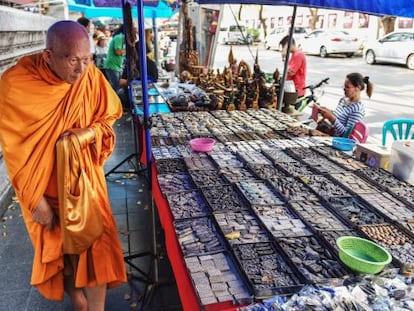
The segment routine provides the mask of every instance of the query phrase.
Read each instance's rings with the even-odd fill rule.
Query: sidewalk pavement
[[[30,286],[30,281],[33,251],[23,220],[18,202],[11,200],[12,192],[9,186],[5,196],[0,197],[0,228],[0,311],[69,311],[73,309],[67,295],[63,302],[55,302],[47,300],[40,295],[36,288]],[[115,171],[131,171],[131,173],[119,173],[110,174],[107,178],[108,191],[121,242],[125,256],[134,255],[144,252],[152,252],[152,239],[147,239],[152,233],[151,207],[148,200],[146,189],[146,179],[141,175],[133,173],[134,167],[131,162],[127,161]],[[129,281],[138,289],[138,293],[132,292],[129,283],[108,291],[106,302],[106,311],[140,310],[157,311],[178,311],[182,309],[172,271],[167,256],[163,253],[162,230],[156,218],[157,246],[157,256],[143,256],[130,261],[145,272],[150,272],[151,263],[157,263],[159,270],[159,276],[170,281],[171,285],[154,286],[150,287],[149,295],[144,298],[146,304],[142,307],[142,296],[144,292],[145,284],[134,279]],[[122,119],[115,124],[115,130],[117,134],[117,143],[113,154],[104,167],[107,173],[129,155],[135,153],[132,130],[133,126],[127,113]],[[130,275],[142,277],[142,274],[127,264],[127,270]],[[149,283],[154,284],[151,277]],[[2,186],[4,181],[0,179]]]

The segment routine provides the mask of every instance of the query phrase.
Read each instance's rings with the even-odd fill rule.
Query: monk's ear
[[[42,53],[42,56],[45,62],[49,64],[51,63],[51,55],[52,51],[49,49],[44,49]]]

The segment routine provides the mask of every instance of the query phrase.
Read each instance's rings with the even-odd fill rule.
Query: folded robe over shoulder
[[[55,142],[65,131],[75,128],[93,128],[95,135],[95,142],[88,153],[92,157],[93,165],[91,172],[95,177],[104,220],[104,233],[89,249],[80,255],[75,278],[75,286],[81,287],[107,283],[110,288],[126,281],[126,275],[122,252],[108,198],[103,167],[104,162],[112,152],[115,141],[112,125],[122,114],[122,107],[118,97],[99,70],[93,65],[89,65],[86,71],[76,83],[72,84],[61,81],[49,69],[39,53],[32,56],[24,57],[13,67],[5,72],[0,81],[0,136],[4,157],[11,182],[19,199],[25,221],[34,249],[34,255],[31,282],[47,299],[62,300],[64,295],[63,280],[63,261],[62,242],[59,226],[50,231],[32,221],[31,215],[44,195],[58,215]]]

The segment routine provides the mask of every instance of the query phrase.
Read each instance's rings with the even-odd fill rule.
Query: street
[[[370,100],[364,91],[362,98],[366,111],[365,121],[368,125],[370,132],[368,142],[373,143],[380,143],[382,138],[382,125],[387,119],[402,118],[409,118],[414,119],[414,71],[410,70],[403,66],[378,64],[374,65],[367,65],[361,56],[350,58],[339,56],[330,56],[326,58],[307,55],[307,85],[315,84],[326,77],[330,78],[329,83],[325,88],[324,94],[319,100],[320,104],[332,109],[336,106],[339,99],[343,94],[343,85],[346,74],[353,72],[359,72],[365,76],[369,76],[374,85],[374,91]],[[238,62],[244,59],[253,69],[254,59],[258,50],[259,64],[264,73],[273,73],[277,67],[282,74],[284,66],[279,51],[265,49],[262,42],[251,46],[233,46],[233,53]],[[213,68],[221,68],[228,65],[227,57],[230,50],[230,46],[218,44]]]

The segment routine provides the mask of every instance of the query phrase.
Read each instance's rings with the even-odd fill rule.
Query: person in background
[[[77,22],[66,20],[57,22],[48,29],[46,37],[46,47],[42,52],[21,58],[16,65],[5,71],[0,80],[0,141],[9,177],[19,201],[25,223],[34,249],[31,282],[45,298],[60,301],[64,300],[64,290],[68,294],[76,311],[104,311],[107,289],[126,283],[126,271],[121,247],[107,192],[103,166],[107,158],[111,155],[115,141],[115,134],[112,127],[116,119],[122,117],[122,108],[118,97],[101,72],[92,63],[90,52],[89,36],[85,28]],[[87,133],[91,139],[89,144],[85,141],[85,157],[90,157],[86,163],[92,164],[84,169],[94,177],[94,189],[98,197],[104,225],[104,233],[94,241],[91,247],[79,254],[69,254],[63,253],[61,230],[60,210],[57,185],[56,143],[62,136],[71,135],[71,130]]]
[[[90,42],[90,50],[92,55],[95,56],[95,43],[93,39],[93,35],[94,31],[93,30],[94,26],[88,18],[84,17],[81,17],[77,19],[77,22],[85,27],[88,33]]]
[[[145,29],[146,49],[147,76],[149,81],[153,82],[157,82],[159,77],[158,68],[156,63],[153,58],[154,54],[152,42],[153,38],[152,29]],[[119,83],[120,87],[117,92],[121,100],[124,110],[124,111],[128,111],[130,107],[128,92],[128,77],[127,66],[125,66],[120,79]],[[132,70],[131,75],[133,80],[140,79],[141,72],[140,67],[140,46],[139,41],[136,41],[134,48],[135,50],[132,56],[135,56],[134,65],[135,63],[136,70]],[[135,27],[134,29],[135,33],[137,30]]]
[[[154,42],[153,44],[154,39],[154,35],[152,29],[153,28],[147,28],[143,31],[145,32],[145,37],[146,49],[147,57],[151,59],[153,61],[155,61]]]
[[[106,76],[109,82],[115,91],[118,91],[119,87],[119,82],[124,66],[124,62],[126,54],[125,39],[123,25],[120,25],[118,29],[112,39],[109,45],[107,56],[104,63],[105,76]]]
[[[108,46],[112,38],[112,32],[107,26],[103,31],[104,35],[105,35],[107,40],[107,41]]]
[[[297,48],[294,38],[292,38],[290,50],[291,55],[289,59],[287,74],[286,80],[293,80],[296,90],[298,94],[298,99],[305,95],[306,80],[307,66],[307,62],[305,54]],[[282,57],[284,60],[286,55],[289,39],[289,34],[280,41],[280,45],[282,48]]]
[[[317,107],[324,120],[329,121],[331,126],[322,123],[325,121],[319,122],[317,129],[333,136],[348,136],[352,130],[355,124],[363,119],[365,115],[365,111],[364,106],[361,101],[361,93],[365,88],[366,83],[366,93],[369,98],[371,98],[373,91],[373,84],[368,77],[358,73],[350,73],[345,77],[344,88],[344,96],[339,101],[338,105],[333,111],[325,107]]]
[[[104,63],[107,56],[108,50],[107,42],[106,37],[104,34],[99,34],[97,38],[97,43],[95,48],[96,50],[95,62],[96,66],[104,72]]]

